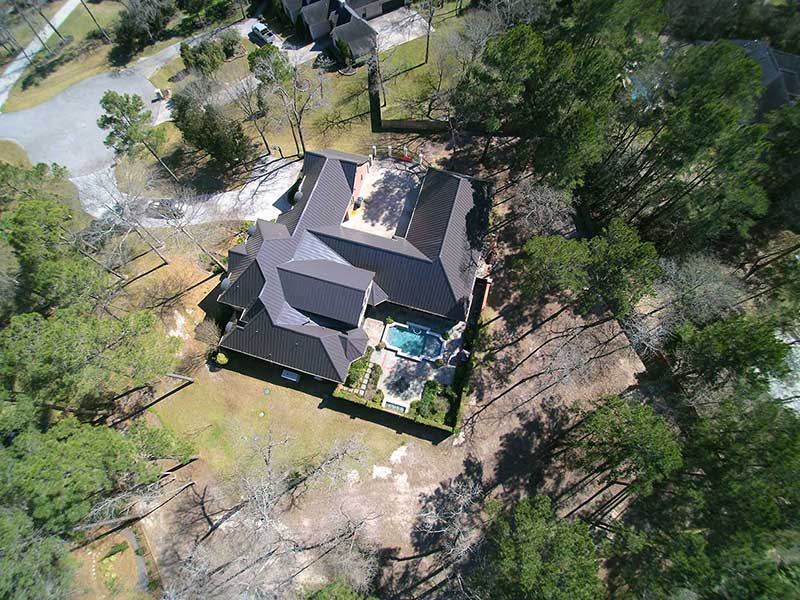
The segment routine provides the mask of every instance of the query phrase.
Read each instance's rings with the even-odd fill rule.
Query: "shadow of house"
[[[358,419],[376,424],[393,430],[398,434],[404,434],[425,440],[435,445],[439,444],[451,436],[451,432],[437,429],[420,424],[403,417],[387,411],[377,410],[364,405],[330,396],[326,396],[317,408],[333,410],[348,415],[352,419]]]
[[[304,378],[295,383],[280,376],[284,368],[253,357],[233,351],[225,350],[230,362],[225,365],[226,369],[271,385],[295,389],[324,400],[331,395],[335,387],[334,382],[324,381],[318,381],[309,377]]]

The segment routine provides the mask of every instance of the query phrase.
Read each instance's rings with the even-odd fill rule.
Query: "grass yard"
[[[217,476],[229,476],[248,454],[244,435],[266,436],[270,431],[275,441],[288,437],[290,442],[276,451],[276,459],[281,462],[292,463],[328,450],[337,442],[363,436],[366,449],[364,464],[383,459],[402,443],[413,439],[380,425],[354,418],[347,414],[320,405],[333,389],[333,384],[318,382],[306,375],[296,384],[279,378],[280,368],[248,359],[248,368],[258,369],[258,377],[238,372],[228,368],[210,372],[205,368],[196,377],[196,382],[152,408],[164,426],[189,437],[197,447],[201,458],[208,463]],[[228,367],[236,368],[236,362],[246,358],[232,356]]]
[[[21,146],[15,142],[10,140],[0,140],[0,162],[5,162],[15,166],[26,167],[30,167],[30,162],[27,154]]]
[[[355,417],[353,411],[361,408],[344,401],[329,399],[334,387],[332,383],[316,381],[307,374],[296,384],[280,378],[281,368],[245,356],[229,353],[230,362],[226,367],[209,370],[204,364],[192,371],[194,383],[150,407],[163,426],[188,437],[195,445],[199,455],[220,480],[232,474],[249,453],[244,436],[272,434],[275,441],[289,437],[289,444],[276,449],[275,456],[280,463],[292,464],[329,450],[335,442],[363,437],[365,446],[362,468],[384,459],[401,444],[419,439],[396,431],[389,426]],[[164,315],[164,328],[171,335],[180,337],[183,342],[182,356],[189,356],[204,345],[194,339],[194,330],[206,315],[198,304],[205,306],[219,280],[215,278],[203,283],[181,298],[180,304]],[[156,278],[168,278],[175,274],[189,273],[190,282],[200,281],[209,274],[189,263],[196,253],[191,245],[181,248],[172,239],[167,243],[172,263],[136,283],[130,291],[134,294]],[[212,242],[213,247],[228,248],[235,242],[231,239]],[[152,257],[145,262],[137,261],[136,269],[144,269],[156,259]],[[377,413],[366,412],[367,418],[380,417]],[[169,382],[165,390],[174,388],[175,382]]]
[[[154,86],[161,89],[169,88],[174,93],[180,92],[190,83],[197,80],[197,75],[189,74],[179,81],[170,82],[170,78],[183,71],[185,67],[182,59],[178,56],[167,63],[155,72],[150,79]],[[245,51],[244,55],[226,62],[214,73],[214,78],[223,85],[241,80],[249,75],[249,68],[246,54],[258,47],[246,38],[240,38]]]
[[[61,50],[58,57],[47,67],[43,66],[40,78],[31,67],[16,83],[2,109],[7,112],[23,110],[47,101],[69,87],[83,80],[107,71],[113,68],[109,60],[111,46],[94,37],[95,27],[89,14],[79,5],[59,29],[64,37],[71,36],[73,40]],[[124,8],[122,4],[109,0],[91,5],[91,10],[103,28],[110,27]],[[49,40],[54,43],[59,40],[54,34]],[[44,60],[45,56],[41,53],[37,56]]]
[[[22,18],[17,15],[9,31],[21,46],[27,46],[34,38],[34,34]],[[57,0],[53,2],[45,5],[42,11],[48,19],[51,19],[67,0]],[[47,26],[44,20],[37,14],[28,17],[34,27],[39,31]],[[0,66],[3,66],[11,61],[14,55],[8,55],[4,53],[0,61]]]

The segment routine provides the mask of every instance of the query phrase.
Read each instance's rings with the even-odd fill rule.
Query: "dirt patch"
[[[138,587],[139,573],[134,549],[128,543],[124,534],[120,533],[107,537],[71,554],[78,564],[75,580],[75,598],[86,599],[109,599],[138,600],[153,597]],[[113,547],[119,544],[127,544],[127,548],[107,558]]]

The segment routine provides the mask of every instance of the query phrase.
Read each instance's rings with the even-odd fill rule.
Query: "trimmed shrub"
[[[375,388],[377,385],[382,372],[380,365],[374,364],[370,376],[368,384],[369,388]]]
[[[389,325],[394,323],[395,321],[392,316],[387,316],[385,321],[386,325]]]
[[[373,351],[373,347],[368,347],[365,355],[352,363],[349,370],[345,383],[346,386],[352,388],[359,385],[366,373],[371,355]]]
[[[227,356],[222,352],[218,352],[216,355],[215,360],[218,365],[222,366],[228,364],[229,360]]]

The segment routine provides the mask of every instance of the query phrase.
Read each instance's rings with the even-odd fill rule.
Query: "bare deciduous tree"
[[[262,59],[255,64],[253,69],[256,76],[263,84],[266,93],[277,98],[284,114],[285,119],[291,130],[298,154],[306,150],[303,128],[305,118],[316,108],[322,105],[324,98],[325,79],[320,72],[316,81],[303,78],[297,66],[287,67],[286,59],[282,55],[276,54],[267,59]]]
[[[262,140],[268,155],[272,154],[266,135],[266,124],[269,113],[269,108],[265,96],[265,90],[255,77],[249,76],[229,88],[229,99],[242,113],[245,120],[253,123]]]
[[[574,227],[575,204],[573,198],[566,192],[544,185],[526,181],[520,187],[519,191],[512,201],[514,205],[513,210],[517,217],[516,221],[521,234],[526,238],[538,235],[563,235],[572,231]]]
[[[212,527],[212,531],[226,524],[225,531],[218,536],[207,535],[183,558],[177,578],[168,585],[167,598],[185,600],[199,598],[242,596],[256,598],[290,598],[297,592],[298,580],[308,570],[314,568],[339,575],[346,569],[349,581],[357,588],[366,589],[374,576],[376,565],[374,548],[363,536],[364,525],[371,517],[352,517],[339,507],[332,506],[329,514],[320,515],[311,534],[296,531],[286,519],[312,487],[338,486],[342,483],[350,461],[358,459],[361,447],[359,440],[335,444],[328,452],[293,463],[281,463],[275,455],[290,443],[288,439],[276,440],[269,434],[265,436],[240,434],[252,456],[242,461],[243,466],[232,483],[233,495],[242,499],[221,516]]]

